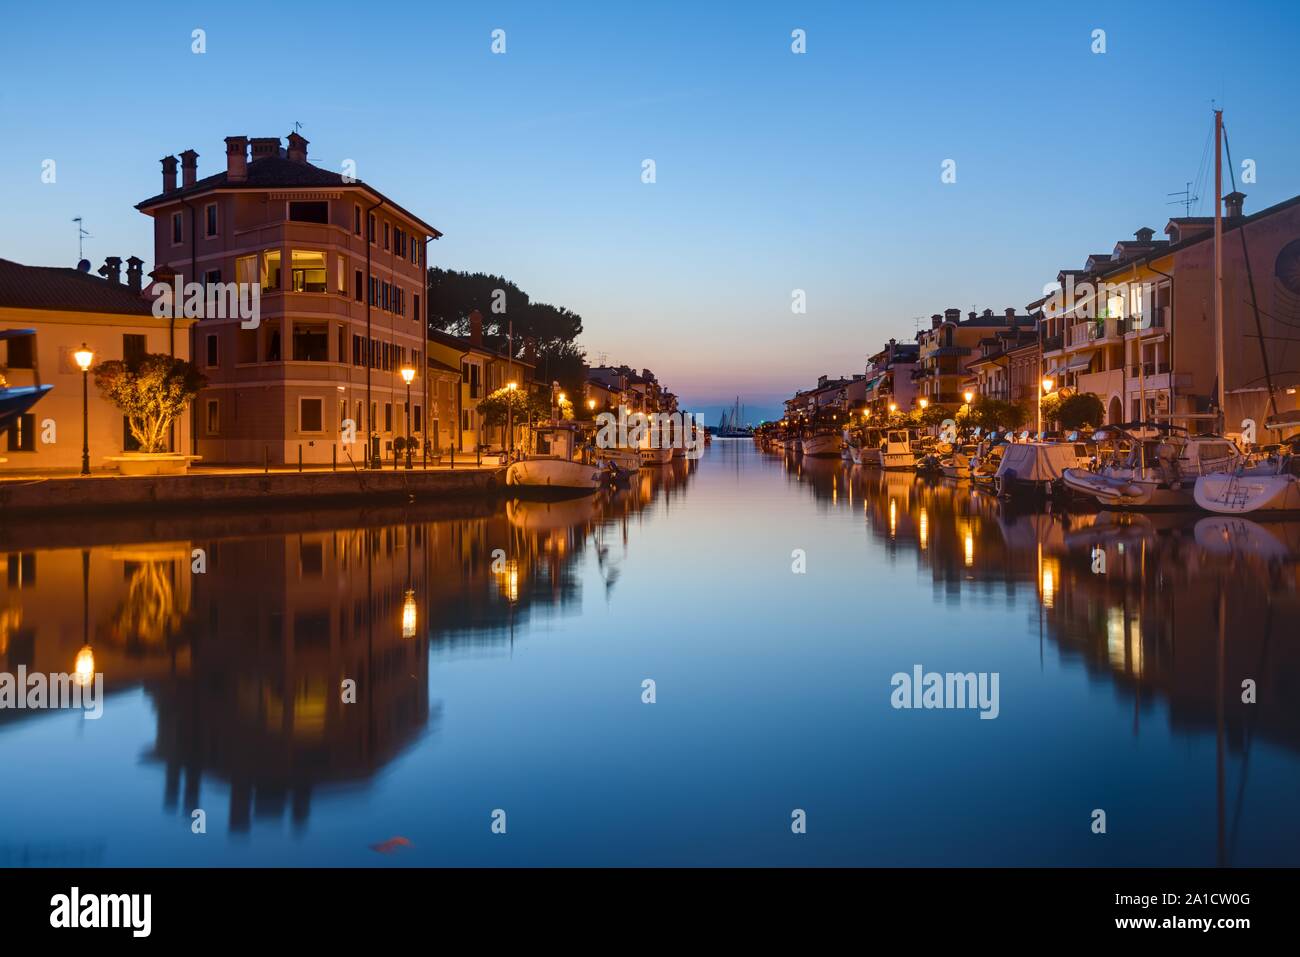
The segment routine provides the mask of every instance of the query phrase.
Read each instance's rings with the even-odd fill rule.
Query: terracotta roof
[[[428,230],[430,235],[437,237],[442,235],[439,231],[362,181],[354,178],[345,183],[342,174],[307,163],[288,159],[283,156],[269,156],[247,162],[247,179],[239,182],[229,182],[226,170],[198,180],[191,186],[179,187],[171,192],[157,194],[136,204],[136,209],[143,211],[152,206],[175,201],[216,189],[248,189],[252,190],[330,188],[359,188],[385,199],[385,205],[396,210]]]
[[[69,268],[29,266],[0,258],[0,307],[61,311],[143,315],[152,315],[152,302],[123,284],[113,284],[104,279]]]

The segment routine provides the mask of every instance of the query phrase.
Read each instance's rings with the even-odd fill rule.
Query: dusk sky
[[[1091,4],[1088,13],[1049,10],[1045,4],[636,4],[317,4],[309,7],[229,2],[197,14],[180,5],[10,5],[0,43],[0,202],[6,212],[0,257],[35,265],[75,265],[77,214],[91,233],[85,252],[97,267],[107,255],[152,257],[149,221],[132,206],[160,190],[159,158],[193,147],[202,177],[223,170],[225,135],[285,136],[300,122],[314,163],[333,170],[353,158],[358,176],[446,233],[431,253],[434,265],[503,274],[538,299],[581,312],[588,355],[653,369],[689,408],[713,409],[735,396],[766,413],[818,375],[861,373],[866,356],[891,336],[910,340],[918,318],[946,308],[1024,307],[1059,270],[1182,211],[1170,198],[1210,162],[1211,101],[1222,105],[1235,162],[1255,160],[1258,182],[1242,186],[1248,213],[1300,193],[1300,124],[1295,123],[1300,55],[1300,4]],[[1203,175],[1193,214],[1212,213],[1213,179]],[[791,30],[806,30],[807,53],[791,53]],[[506,54],[490,52],[492,30],[506,31]],[[195,28],[206,30],[207,53],[190,52]],[[794,289],[806,291],[807,314],[790,311]],[[944,160],[956,161],[956,183],[940,182]],[[46,159],[57,161],[56,183],[40,181]],[[655,160],[657,182],[641,182],[645,159]],[[1096,29],[1105,30],[1105,53],[1091,52]]]

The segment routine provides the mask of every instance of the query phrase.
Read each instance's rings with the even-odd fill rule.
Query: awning
[[[1064,370],[1064,366],[1060,365],[1054,365],[1044,371],[1045,377],[1054,377]]]
[[[865,388],[866,393],[874,390],[878,384],[884,381],[885,376],[882,375],[867,382]]]
[[[1089,367],[1092,359],[1095,354],[1095,350],[1089,350],[1078,354],[1070,358],[1065,367],[1067,371],[1077,372],[1085,369]]]

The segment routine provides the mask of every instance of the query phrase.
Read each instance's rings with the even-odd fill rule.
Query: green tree
[[[190,363],[164,354],[151,353],[130,364],[122,360],[108,360],[97,366],[94,373],[95,383],[101,394],[125,414],[130,431],[144,453],[166,452],[172,422],[183,413],[208,380]]]
[[[529,422],[530,415],[541,418],[548,417],[551,411],[537,397],[530,395],[526,390],[503,387],[479,400],[476,408],[488,426],[506,425],[512,408],[515,426]]]
[[[1076,393],[1060,400],[1055,417],[1064,429],[1073,430],[1099,426],[1103,423],[1105,414],[1104,404],[1099,397],[1091,393]]]

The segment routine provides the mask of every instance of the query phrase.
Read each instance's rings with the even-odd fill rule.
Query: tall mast
[[[1224,327],[1222,284],[1222,139],[1223,121],[1222,110],[1215,110],[1215,200],[1214,223],[1214,304],[1216,343],[1217,398],[1220,432],[1226,430],[1226,403]]]

